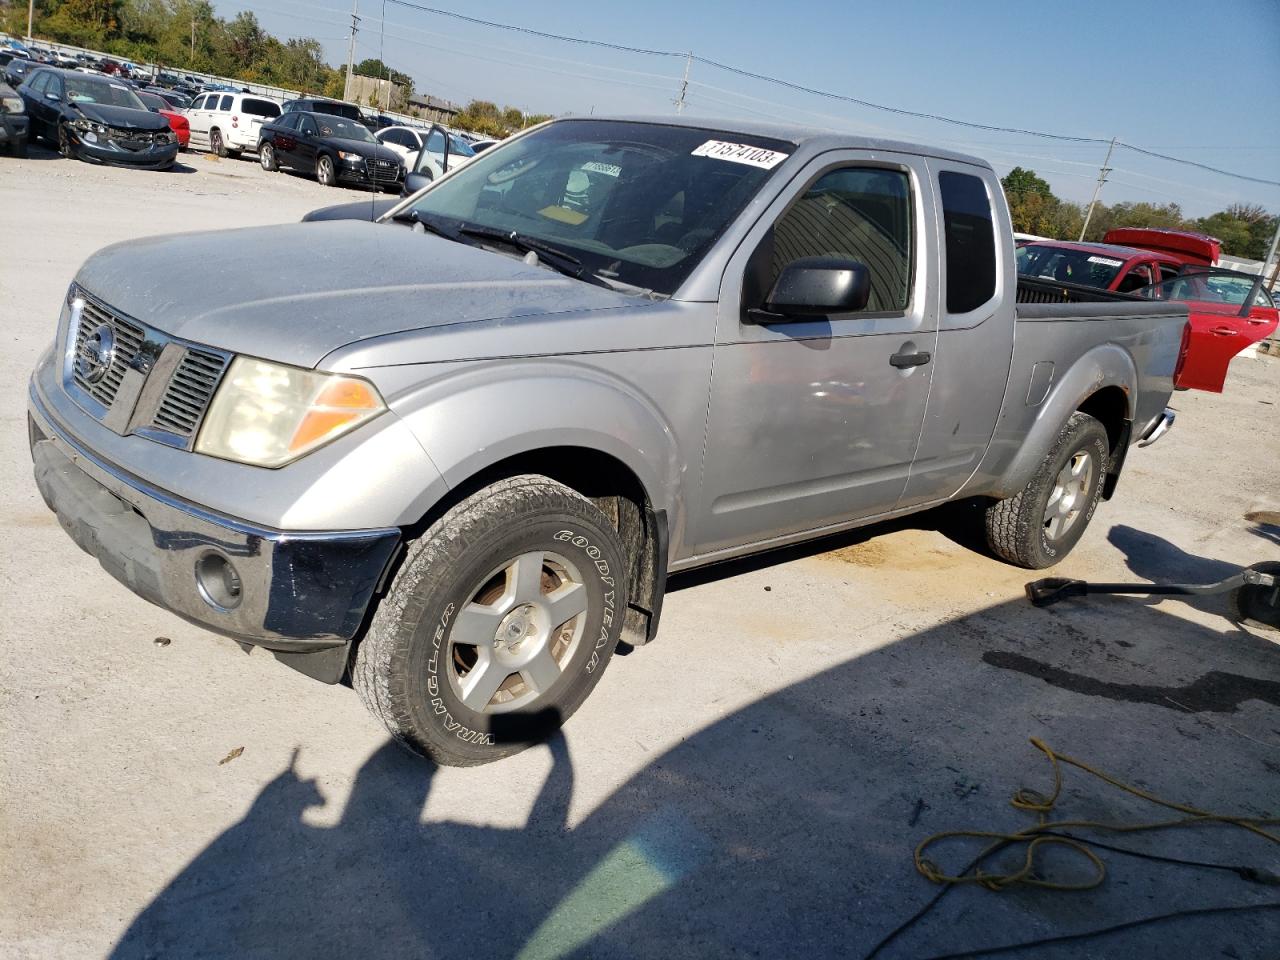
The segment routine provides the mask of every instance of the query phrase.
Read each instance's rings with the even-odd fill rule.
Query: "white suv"
[[[464,164],[474,157],[475,152],[465,140],[437,125],[428,127],[390,126],[377,131],[375,137],[383,144],[401,155],[405,159],[406,171],[428,173],[432,180],[445,173],[445,142],[448,137],[448,168],[452,169]]]
[[[219,156],[238,157],[243,150],[256,151],[262,125],[281,115],[281,102],[255,94],[228,92],[209,92],[197,96],[185,113],[191,129],[191,148],[205,148]]]

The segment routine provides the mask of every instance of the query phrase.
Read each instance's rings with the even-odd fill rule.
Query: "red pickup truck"
[[[1178,388],[1222,392],[1230,360],[1245,348],[1275,333],[1280,315],[1258,276],[1214,267],[1220,255],[1221,242],[1209,236],[1180,231],[1144,228],[1117,228],[1106,233],[1103,243],[1076,243],[1043,239],[1023,244],[1017,250],[1017,270],[1022,275],[1152,299],[1186,302],[1191,313],[1175,383]]]

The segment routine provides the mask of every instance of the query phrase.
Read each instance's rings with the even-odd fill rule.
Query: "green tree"
[[[1052,192],[1049,184],[1032,170],[1015,167],[1001,180],[1010,209],[1014,231],[1044,236],[1059,236],[1055,231],[1058,224],[1058,212],[1061,202]]]
[[[1224,254],[1260,260],[1265,257],[1277,226],[1277,218],[1258,205],[1233,204],[1226,209],[1196,221],[1195,229],[1213,236],[1222,241]]]
[[[378,58],[367,58],[354,66],[353,72],[358,75],[380,79],[387,79],[394,83],[405,87],[406,96],[411,95],[413,91],[413,79],[410,75],[394,70]]]

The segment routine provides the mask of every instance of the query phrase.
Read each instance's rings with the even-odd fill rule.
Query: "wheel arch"
[[[1027,484],[1044,458],[1052,448],[1062,426],[1073,413],[1085,413],[1098,419],[1107,431],[1112,456],[1103,490],[1103,498],[1109,498],[1114,491],[1129,443],[1137,399],[1138,375],[1133,361],[1127,351],[1114,344],[1103,344],[1084,354],[1056,381],[1029,427],[1018,449],[993,493],[997,498],[1013,496]]]

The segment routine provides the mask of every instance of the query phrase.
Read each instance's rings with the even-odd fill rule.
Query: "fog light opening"
[[[242,585],[240,577],[234,566],[224,557],[217,553],[209,552],[201,556],[197,561],[195,567],[195,578],[198,589],[203,599],[217,610],[224,612],[232,610],[239,605],[242,597]]]

